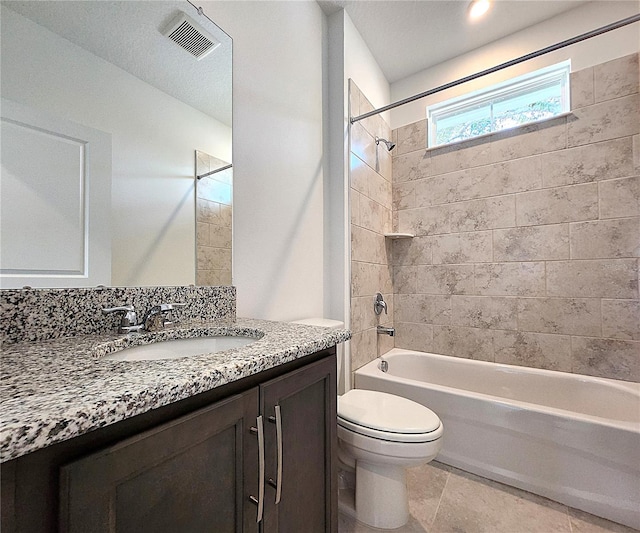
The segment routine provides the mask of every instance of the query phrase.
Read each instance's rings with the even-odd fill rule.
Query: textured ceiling
[[[232,71],[232,39],[205,17],[198,14],[193,6],[186,1],[31,1],[2,1],[4,5],[98,56],[112,63],[162,91],[215,118],[226,125],[231,126]],[[160,33],[179,11],[184,11],[223,44],[199,61]]]
[[[389,82],[393,83],[425,69],[470,51],[586,3],[585,0],[495,0],[491,9],[483,19],[472,23],[467,18],[468,0],[317,0],[327,15],[344,8],[375,58]]]

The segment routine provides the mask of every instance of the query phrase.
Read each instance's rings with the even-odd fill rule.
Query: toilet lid
[[[385,434],[405,435],[409,440],[422,439],[421,435],[434,432],[441,427],[441,421],[434,412],[420,404],[405,398],[377,391],[353,389],[338,398],[338,421],[344,426],[355,431],[381,437]],[[367,428],[374,431],[368,433]]]

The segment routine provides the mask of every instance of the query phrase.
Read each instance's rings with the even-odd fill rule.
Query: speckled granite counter
[[[171,328],[158,333],[124,335],[105,334],[5,345],[2,350],[0,385],[0,459],[6,461],[50,445],[263,371],[333,346],[350,338],[350,332],[296,324],[247,319],[239,319],[229,325],[209,323]],[[121,346],[139,344],[150,338],[203,336],[216,334],[255,335],[256,341],[244,347],[217,353],[170,360],[123,362],[100,359],[101,355],[113,350],[114,341]]]

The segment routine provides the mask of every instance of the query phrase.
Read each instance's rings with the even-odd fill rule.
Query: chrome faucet
[[[381,293],[377,293],[375,297],[374,306],[374,311],[376,315],[381,315],[382,311],[383,309],[386,315],[387,313],[388,315],[387,304],[386,302],[385,302]]]
[[[122,313],[123,315],[118,328],[118,333],[127,333],[144,331],[151,331],[163,328],[165,326],[174,323],[174,321],[169,321],[162,316],[162,313],[171,311],[177,308],[186,306],[186,303],[171,303],[169,304],[161,304],[153,306],[150,310],[146,312],[142,321],[138,323],[137,313],[132,305],[120,306],[109,308],[103,308],[102,313],[106,315],[113,313]]]
[[[174,323],[174,321],[169,321],[162,316],[162,313],[171,311],[177,308],[186,306],[186,303],[172,303],[168,304],[162,304],[156,305],[147,311],[142,321],[142,325],[146,331],[152,331],[158,329],[162,329],[163,327]]]
[[[391,327],[379,326],[377,326],[377,333],[380,334],[386,334],[392,337],[395,336],[395,328]]]
[[[137,324],[137,315],[133,306],[131,304],[126,306],[120,306],[102,309],[102,313],[105,315],[115,313],[123,313],[118,329],[118,333],[123,333],[138,332],[143,328],[143,324]]]

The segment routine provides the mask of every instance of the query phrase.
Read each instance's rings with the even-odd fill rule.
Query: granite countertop
[[[175,326],[156,333],[90,335],[45,341],[10,344],[2,347],[0,383],[0,461],[6,461],[102,427],[263,371],[333,346],[350,338],[350,331],[296,324],[250,319],[238,319],[230,324],[208,323]],[[225,334],[256,336],[257,340],[246,346],[213,354],[154,361],[113,361],[100,358],[105,354],[123,347],[147,343],[151,339],[183,338]]]

